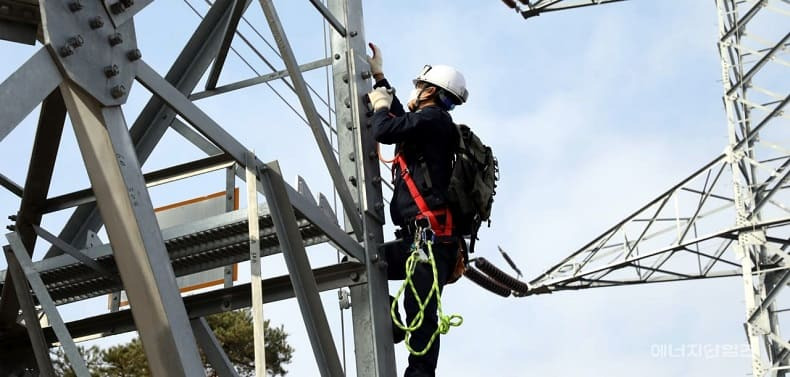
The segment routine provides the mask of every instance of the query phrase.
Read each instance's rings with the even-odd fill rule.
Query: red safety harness
[[[419,191],[410,173],[404,158],[398,153],[393,160],[400,168],[402,178],[405,182],[412,198],[415,202],[420,212],[416,217],[417,220],[424,219],[428,220],[434,234],[438,237],[448,237],[452,236],[453,228],[453,222],[451,213],[448,208],[432,210],[428,207],[427,203],[422,195]],[[436,217],[445,216],[445,222],[441,224]]]

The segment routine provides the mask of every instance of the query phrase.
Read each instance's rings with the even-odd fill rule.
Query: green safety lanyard
[[[443,314],[441,303],[441,295],[438,282],[438,275],[435,258],[432,249],[432,240],[428,239],[424,230],[418,229],[415,235],[415,239],[410,249],[410,255],[406,262],[405,280],[398,291],[391,307],[391,315],[396,326],[405,331],[405,344],[408,351],[415,356],[421,356],[426,354],[439,334],[448,334],[450,327],[459,327],[463,322],[463,317],[455,314],[447,316]],[[411,333],[421,327],[423,322],[425,309],[434,294],[436,296],[438,316],[438,327],[423,350],[419,351],[413,349],[410,344]],[[419,307],[419,312],[407,326],[399,321],[396,312],[399,299],[408,287],[412,292]],[[418,263],[429,263],[432,269],[433,279],[432,288],[424,299],[420,297],[412,280],[413,275]],[[421,252],[423,244],[427,250],[427,261]]]

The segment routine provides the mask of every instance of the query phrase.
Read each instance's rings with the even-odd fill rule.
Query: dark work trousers
[[[437,242],[431,245],[436,263],[439,289],[440,293],[455,268],[458,252],[458,246],[457,242],[443,243]],[[413,242],[413,237],[405,236],[400,243],[396,243],[385,249],[389,280],[405,280],[405,264],[410,254],[410,248]],[[437,301],[434,294],[425,309],[422,326],[411,334],[410,342],[411,348],[419,352],[424,349],[438,326]],[[409,365],[405,372],[404,377],[434,377],[439,353],[439,336],[437,336],[432,345],[431,349],[423,356],[409,355]],[[412,276],[412,280],[420,297],[424,301],[431,289],[434,281],[432,269],[429,263],[418,263]],[[407,288],[404,294],[404,305],[406,313],[406,321],[401,323],[408,326],[419,312],[419,306],[411,290]],[[396,340],[400,330],[393,324]]]

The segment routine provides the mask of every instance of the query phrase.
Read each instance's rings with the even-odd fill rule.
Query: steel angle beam
[[[206,154],[210,156],[221,154],[222,150],[217,147],[189,126],[176,117],[171,123],[170,127]]]
[[[69,363],[75,374],[79,377],[90,377],[91,375],[87,368],[85,361],[80,354],[53,301],[49,294],[45,285],[38,273],[34,269],[29,255],[32,253],[26,249],[19,235],[15,233],[11,233],[6,236],[11,245],[14,256],[11,258],[10,253],[6,252],[6,259],[14,259],[24,274],[24,278],[30,285],[49,322],[59,341]],[[18,279],[16,283],[21,283]]]
[[[260,0],[260,3],[287,69],[297,95],[299,99],[324,161],[352,228],[358,239],[363,240],[364,234],[361,219],[361,213],[348,187],[347,179],[344,175],[335,156],[330,143],[324,131],[320,118],[294,54],[281,23],[272,0]]]
[[[43,213],[39,205],[46,199],[50,186],[55,163],[64,125],[66,110],[62,95],[57,88],[47,96],[42,105],[30,160],[23,194],[16,220],[16,229],[20,234],[24,247],[32,252],[36,242],[36,235],[33,228],[41,223]],[[2,298],[0,298],[0,323],[7,325],[12,323],[15,319],[18,308],[14,297],[15,291],[12,287],[13,281],[7,280],[4,285],[9,288],[2,291]]]
[[[48,377],[55,377],[54,369],[49,358],[49,346],[45,339],[30,291],[30,289],[21,266],[14,255],[10,247],[6,246],[3,248],[6,260],[9,266],[9,276],[16,282],[12,287],[16,292],[16,296],[18,303],[22,310],[22,315],[25,322],[25,326],[38,368],[38,372],[41,376]],[[0,369],[9,368],[4,365],[0,365]],[[9,344],[9,347],[4,347],[4,349],[13,349]]]
[[[187,94],[193,91],[214,57],[221,42],[222,32],[230,17],[230,7],[235,0],[217,0],[207,13],[168,72],[165,78],[181,92]],[[161,100],[154,95],[145,106],[129,131],[131,135],[140,164],[144,164],[163,136],[169,125],[175,117],[175,113]],[[79,248],[83,247],[83,242],[88,231],[98,231],[102,223],[96,204],[86,204],[78,207],[69,219],[59,235],[60,238]],[[60,254],[56,248],[50,248],[46,255],[49,257]]]
[[[192,327],[198,342],[205,355],[215,372],[220,377],[237,377],[239,376],[229,358],[222,348],[220,343],[209,326],[205,318],[201,317],[196,319],[191,320]]]
[[[238,82],[217,87],[189,95],[189,99],[194,101],[245,88],[264,83],[278,79],[282,79],[288,76],[288,70],[281,70],[253,78],[239,81]],[[300,71],[305,72],[327,66],[331,64],[331,59],[326,58],[307,63],[299,66]]]
[[[319,294],[319,290],[308,259],[298,228],[295,215],[289,201],[284,182],[281,177],[278,164],[274,162],[268,164],[261,172],[261,180],[279,241],[292,283],[318,366],[321,377],[344,376],[343,370]]]
[[[0,173],[0,186],[5,188],[12,193],[22,199],[24,188],[19,185],[9,178],[4,175]]]
[[[239,23],[244,13],[250,4],[252,0],[236,0],[233,9],[229,22],[225,29],[223,40],[213,64],[209,73],[205,87],[208,90],[215,89],[232,43],[233,38],[236,33]]]
[[[102,107],[96,99],[90,97],[79,89],[67,84],[61,86],[64,97],[102,217],[105,221],[117,266],[127,292],[151,370],[154,375],[171,376],[192,376],[202,374],[202,365],[164,244],[133,146],[120,107]]]
[[[209,172],[217,170],[233,165],[233,161],[219,150],[220,154],[144,174],[143,177],[146,182],[146,187],[151,187]],[[42,207],[42,213],[48,213],[96,201],[92,189],[84,189],[78,191],[61,195],[47,199]]]
[[[346,37],[348,33],[346,29],[343,25],[331,12],[321,1],[317,0],[310,0],[311,4],[319,11],[324,18],[335,30],[341,37]]]
[[[63,79],[47,48],[42,48],[29,59],[0,85],[0,135],[0,142],[37,106],[56,89]]]

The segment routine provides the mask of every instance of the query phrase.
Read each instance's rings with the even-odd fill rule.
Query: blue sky
[[[478,253],[504,266],[494,251],[501,244],[521,266],[527,278],[534,277],[721,152],[728,140],[721,98],[721,72],[715,42],[717,35],[716,11],[713,2],[678,0],[629,2],[544,15],[525,21],[497,1],[460,1],[402,2],[365,0],[365,36],[383,49],[385,74],[402,93],[407,93],[412,79],[424,64],[453,64],[466,75],[470,93],[469,102],[453,111],[454,120],[471,125],[498,155],[502,172],[491,228],[482,232]],[[743,293],[738,279],[729,279],[582,291],[518,299],[499,299],[465,280],[445,289],[444,310],[463,315],[466,323],[443,338],[438,375],[489,376],[633,376],[702,376],[749,373],[749,359],[742,357],[652,357],[651,345],[743,345]],[[210,115],[266,161],[279,159],[285,177],[295,184],[296,174],[306,177],[314,192],[331,193],[331,186],[309,129],[264,85],[197,102]],[[158,1],[137,16],[137,36],[145,60],[164,74],[199,21],[182,1]],[[276,1],[299,62],[324,58],[323,27],[310,2]],[[266,305],[264,314],[274,322],[284,324],[297,351],[290,369],[293,377],[318,374],[295,301]],[[23,183],[36,119],[35,112],[1,144],[2,173]],[[66,127],[51,196],[89,186],[71,130]],[[222,190],[224,175],[211,175],[150,190],[156,206]],[[149,171],[201,157],[201,153],[170,130],[143,170]],[[5,77],[37,49],[0,42],[4,63],[0,68],[0,77]],[[102,312],[102,299],[63,307],[64,316],[71,319]],[[220,82],[227,83],[254,75],[232,54]],[[131,124],[150,94],[136,85],[124,113]],[[341,329],[335,291],[322,295],[338,343]],[[332,263],[336,257],[332,248],[315,247],[310,249],[313,267]],[[246,17],[271,40],[258,4],[254,1]],[[19,203],[11,193],[0,190],[0,214],[15,213]],[[279,69],[283,66],[245,24],[240,29]],[[327,90],[324,70],[306,73],[307,80],[322,94]],[[285,273],[280,256],[264,260],[265,276]],[[269,72],[237,38],[234,46],[262,72]],[[349,369],[354,370],[349,311],[345,313]],[[57,231],[68,214],[46,216],[44,227]],[[406,350],[396,345],[400,372],[405,364]],[[295,104],[299,104],[280,82],[272,84]],[[203,12],[206,4],[191,1]]]

